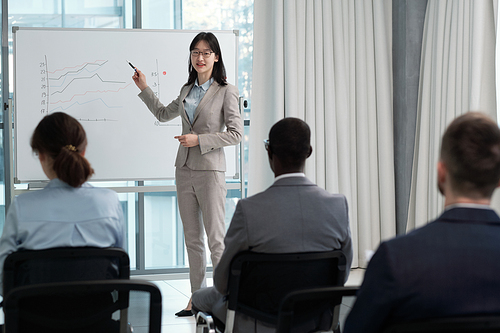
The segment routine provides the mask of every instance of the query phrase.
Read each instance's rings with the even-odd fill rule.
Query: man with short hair
[[[323,252],[341,249],[346,257],[346,280],[351,265],[352,257],[352,248],[349,225],[347,201],[343,195],[331,194],[309,181],[303,173],[305,162],[312,152],[309,126],[302,120],[295,118],[285,118],[276,123],[270,130],[269,139],[265,143],[271,168],[276,177],[273,185],[263,192],[239,201],[225,239],[225,249],[221,259],[214,273],[214,287],[200,290],[193,294],[193,309],[213,313],[216,317],[224,322],[226,318],[226,306],[224,297],[227,293],[229,269],[232,258],[240,252],[248,250],[263,253]],[[235,332],[276,332],[274,328],[236,313]]]
[[[480,113],[470,112],[455,119],[448,127],[443,137],[438,165],[438,188],[445,197],[445,210],[438,219],[404,236],[398,237],[381,244],[369,263],[364,280],[352,310],[346,321],[344,333],[358,332],[363,333],[380,332],[390,324],[437,317],[477,314],[500,313],[500,218],[489,206],[493,192],[500,182],[500,129],[494,121]]]

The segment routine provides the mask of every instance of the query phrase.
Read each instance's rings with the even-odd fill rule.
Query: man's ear
[[[444,165],[443,161],[439,160],[437,164],[437,186],[440,193],[444,196],[446,195],[445,192],[445,182],[447,178],[448,171],[445,164]]]
[[[447,168],[443,161],[441,160],[439,160],[437,164],[437,171],[438,183],[443,184],[446,179],[448,172]],[[500,186],[500,183],[499,184]]]
[[[309,158],[311,155],[313,151],[313,149],[311,145],[309,151],[309,152],[306,158]]]
[[[271,161],[272,160],[272,156],[273,154],[270,146],[268,146],[266,150],[268,155],[268,157]]]

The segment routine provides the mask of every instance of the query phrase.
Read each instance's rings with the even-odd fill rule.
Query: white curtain
[[[306,171],[308,178],[330,192],[346,194],[350,209],[351,229],[355,252],[353,266],[366,267],[366,250],[374,250],[381,240],[393,237],[395,233],[395,200],[392,105],[392,11],[391,0],[374,1],[370,0],[272,0],[254,0],[254,48],[252,108],[250,130],[249,175],[249,195],[262,191],[273,183],[273,179],[262,142],[268,136],[269,128],[282,117],[297,117],[306,121],[312,129],[313,155],[307,160]]]
[[[443,211],[444,198],[438,193],[436,183],[437,179],[436,166],[438,161],[441,137],[449,123],[458,116],[468,111],[481,111],[496,119],[495,62],[495,15],[493,0],[429,0],[424,25],[421,65],[417,123],[407,231],[422,225],[434,219]]]

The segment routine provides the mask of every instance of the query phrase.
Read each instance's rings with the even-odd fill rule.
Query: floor
[[[184,308],[189,300],[190,292],[189,280],[186,278],[180,278],[174,275],[173,276],[163,275],[161,280],[156,280],[154,276],[144,277],[134,277],[132,278],[149,280],[158,286],[162,294],[162,333],[191,333],[195,332],[195,321],[194,317],[177,317],[173,314]],[[147,332],[147,328],[142,326],[140,322],[144,322],[143,313],[140,308],[134,309],[131,303],[131,308],[129,311],[129,318],[134,327],[134,333],[140,333]],[[350,272],[349,278],[346,284],[348,286],[360,286],[364,275],[364,269],[355,269]],[[354,297],[346,297],[343,302],[340,315],[341,327],[343,327],[343,323],[354,301]],[[213,284],[211,277],[207,282],[209,286]]]

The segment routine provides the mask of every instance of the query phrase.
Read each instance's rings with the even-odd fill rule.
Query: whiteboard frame
[[[18,125],[17,121],[16,100],[16,47],[16,32],[21,30],[50,31],[80,31],[89,32],[102,31],[115,33],[126,32],[153,32],[166,33],[170,32],[191,34],[206,31],[206,30],[165,29],[129,29],[95,28],[55,28],[33,27],[24,27],[12,26],[13,46],[13,77],[14,127],[14,139],[13,143],[14,153],[13,159],[9,161],[13,168],[15,176],[13,178],[15,184],[26,183],[34,185],[38,183],[46,183],[47,179],[31,180],[25,180],[17,178],[18,172],[17,163],[18,159],[17,154],[18,150],[17,145],[17,131]],[[231,180],[238,183],[243,184],[243,145],[243,138],[240,143],[234,146],[235,152],[234,165],[235,175],[230,175],[226,174],[226,181]],[[217,33],[223,33],[234,34],[235,41],[234,46],[234,52],[235,60],[233,69],[235,74],[234,85],[238,87],[238,63],[239,55],[238,50],[239,46],[238,42],[239,34],[239,30],[208,30]],[[151,178],[92,178],[88,181],[96,182],[103,181],[138,181],[161,180],[170,180],[175,177]],[[243,116],[243,107],[239,102],[240,112]],[[226,166],[234,161],[226,159]],[[173,164],[171,168],[176,168]],[[240,188],[243,194],[242,186]]]

